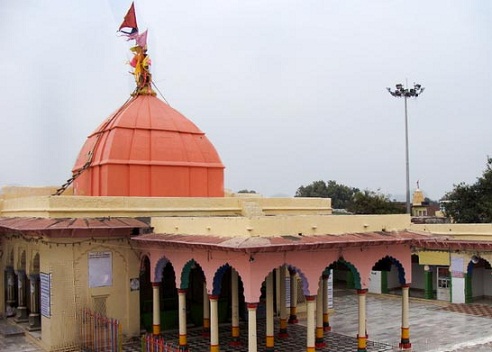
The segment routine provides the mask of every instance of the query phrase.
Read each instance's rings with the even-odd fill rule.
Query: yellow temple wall
[[[328,215],[332,213],[331,200],[326,198],[272,198],[235,196],[233,197],[199,198],[125,197],[105,197],[63,196],[50,196],[51,189],[34,189],[31,195],[27,189],[18,189],[4,188],[0,200],[0,216],[9,217],[35,217],[52,218],[81,217],[105,217],[172,216],[260,216],[301,214]]]
[[[402,230],[408,227],[410,223],[410,217],[406,215],[355,215],[333,216],[302,215],[298,216],[279,216],[272,217],[202,217],[153,217],[151,224],[155,233],[201,235],[210,235],[230,237],[239,236],[271,236],[294,235],[338,234],[364,232],[385,231]]]
[[[54,240],[50,242],[43,240],[28,240],[8,234],[3,240],[3,247],[6,252],[1,258],[4,268],[11,260],[15,271],[25,268],[27,275],[33,273],[32,265],[34,256],[38,253],[40,261],[39,272],[51,274],[51,317],[41,316],[41,339],[39,343],[48,351],[71,349],[78,346],[80,326],[80,310],[87,307],[94,310],[95,299],[103,299],[106,304],[106,316],[120,320],[122,327],[122,333],[127,337],[138,336],[140,332],[140,315],[139,292],[130,290],[130,278],[139,278],[140,261],[137,254],[131,249],[126,240],[110,239],[88,239]],[[89,262],[88,255],[95,252],[111,252],[112,282],[111,286],[89,288]],[[0,299],[2,311],[5,310],[4,290],[0,290],[1,294]],[[20,264],[23,251],[26,259],[25,265]],[[28,291],[26,295],[26,300],[30,300]]]
[[[492,224],[412,224],[409,229],[416,232],[422,232],[431,233],[435,236],[442,236],[451,238],[455,240],[480,241],[492,241]]]

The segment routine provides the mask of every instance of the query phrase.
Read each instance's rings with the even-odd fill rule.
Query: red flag
[[[132,30],[131,32],[126,34],[132,34],[136,32],[138,32],[138,28],[136,18],[134,6],[134,3],[132,2],[131,6],[124,18],[123,22],[122,23],[119,28],[119,32],[123,28],[131,28]]]

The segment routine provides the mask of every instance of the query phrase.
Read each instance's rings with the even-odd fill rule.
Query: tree
[[[492,158],[488,156],[485,170],[481,177],[477,178],[477,182],[472,185],[468,185],[462,182],[454,186],[453,190],[445,194],[443,201],[443,205],[446,216],[451,218],[458,223],[488,223],[492,222]]]
[[[252,190],[244,189],[240,190],[236,193],[243,193],[256,194],[256,191]]]
[[[358,189],[340,184],[333,180],[329,180],[328,182],[321,181],[315,181],[307,186],[300,186],[296,192],[295,197],[310,197],[331,198],[332,202],[332,207],[336,209],[347,209],[349,205],[352,200],[355,193],[360,191]]]
[[[381,193],[367,190],[361,192],[358,188],[350,187],[345,185],[339,184],[335,181],[331,180],[326,183],[321,181],[315,181],[309,185],[299,187],[295,195],[297,197],[312,197],[331,198],[333,209],[345,209],[352,213],[361,214],[381,214],[404,213],[405,209],[398,203],[391,201],[389,197]]]
[[[390,200],[389,196],[385,195],[381,193],[367,190],[363,190],[365,191],[360,191],[355,194],[353,201],[348,209],[351,212],[357,214],[394,214],[405,213],[405,209],[400,203],[394,202]]]

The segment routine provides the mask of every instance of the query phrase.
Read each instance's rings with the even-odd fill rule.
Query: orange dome
[[[150,95],[135,95],[90,135],[82,148],[72,171],[74,175],[81,172],[74,182],[74,195],[107,196],[186,197],[220,197],[224,195],[223,182],[224,167],[217,152],[212,144],[197,126],[177,111],[154,96]]]

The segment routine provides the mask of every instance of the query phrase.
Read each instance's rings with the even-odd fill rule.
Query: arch
[[[36,274],[40,272],[40,256],[38,252],[36,252],[31,262],[30,273]]]
[[[181,276],[181,284],[180,288],[183,289],[188,289],[190,284],[190,275],[192,270],[196,268],[198,268],[201,270],[204,282],[206,282],[205,274],[204,274],[203,270],[199,264],[193,259],[190,259],[185,265],[182,271]]]
[[[405,270],[403,266],[400,261],[393,257],[387,255],[379,260],[372,268],[372,270],[385,271],[390,271],[390,269],[391,265],[395,265],[398,271],[398,279],[400,284],[402,285],[406,284],[405,274]]]
[[[344,265],[349,269],[353,276],[354,280],[354,288],[357,289],[361,289],[361,281],[360,274],[355,265],[350,262],[346,261],[342,256],[338,260],[330,264],[323,272],[324,272],[328,269],[336,269],[337,264],[340,263]]]
[[[487,269],[488,269],[492,268],[492,267],[491,263],[487,260],[481,257],[479,257],[479,261],[477,263],[473,263],[473,262],[474,261],[470,260],[467,266],[467,275],[471,276],[473,272],[473,268],[478,265],[485,267]]]
[[[9,258],[8,256],[7,266],[11,266],[13,269],[14,263],[14,250],[13,247],[10,251]]]
[[[146,271],[148,267],[149,269],[150,267],[150,257],[148,254],[144,254],[140,256],[140,271],[141,273]]]
[[[151,280],[151,268],[150,257],[147,255],[141,255],[140,259],[139,286],[140,319],[141,329],[145,329],[145,330],[150,332],[152,327],[151,325],[153,310],[153,290]]]
[[[23,249],[21,249],[18,263],[17,270],[20,270],[25,271],[26,269],[26,251]]]
[[[155,281],[153,282],[157,282],[159,283],[162,281],[163,271],[166,266],[170,261],[166,258],[165,257],[161,257],[157,262],[154,269],[154,275]]]
[[[227,263],[226,263],[217,270],[214,276],[212,294],[215,295],[220,295],[222,279],[227,270],[231,268],[231,266]]]
[[[474,294],[478,293],[477,297],[478,296],[489,296],[491,292],[489,288],[491,283],[490,279],[490,275],[486,275],[486,277],[477,276],[478,279],[475,280],[474,278],[477,274],[474,273],[475,270],[482,269],[491,270],[492,268],[491,264],[488,260],[478,256],[478,260],[475,264],[471,258],[468,263],[465,278],[465,303],[469,303],[473,302]],[[482,281],[482,285],[476,287],[476,280]]]
[[[305,275],[301,269],[293,265],[286,264],[289,271],[295,271],[301,279],[302,287],[303,294],[306,296],[310,295],[309,288],[309,283]]]

